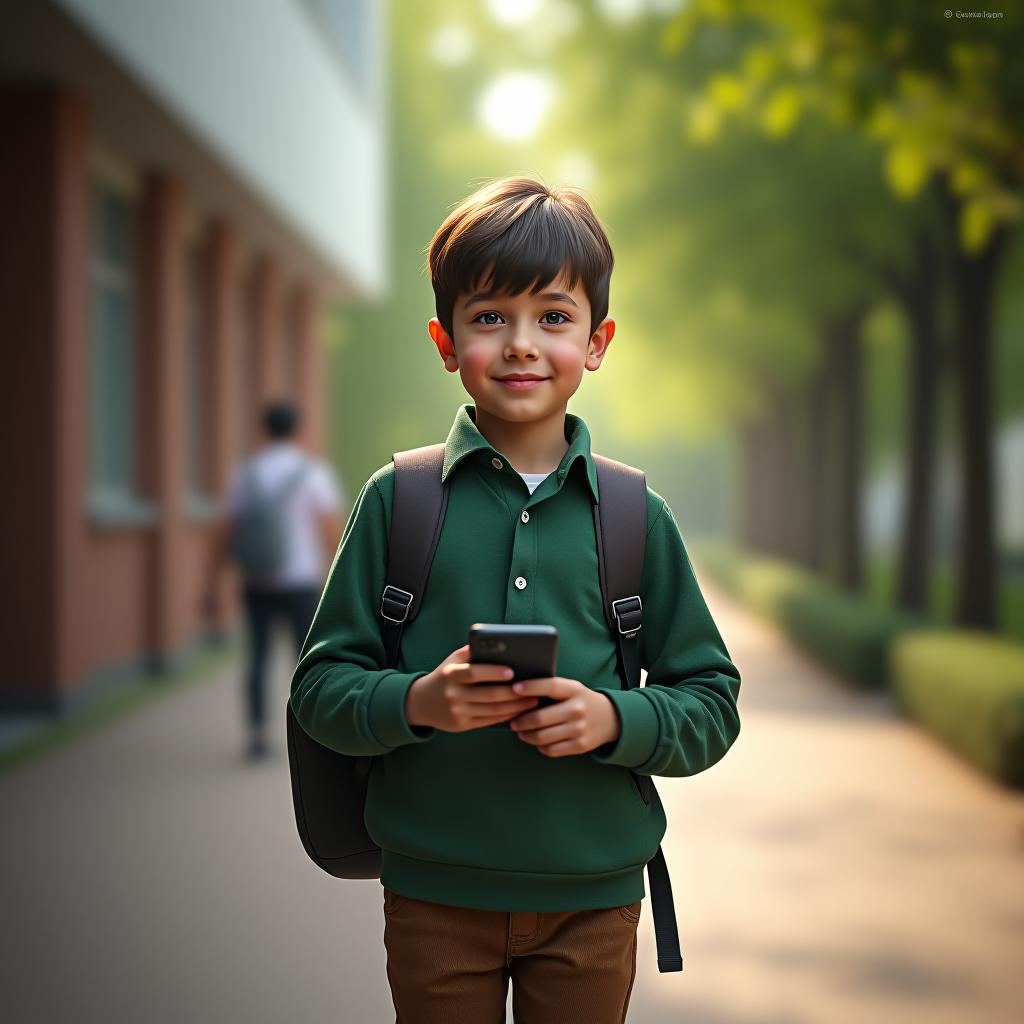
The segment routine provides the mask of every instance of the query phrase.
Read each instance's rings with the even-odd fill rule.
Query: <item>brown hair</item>
[[[484,272],[493,264],[486,295],[522,293],[534,282],[531,293],[538,293],[564,270],[570,290],[581,280],[591,305],[591,334],[607,315],[609,282],[614,260],[609,240],[588,202],[571,188],[550,189],[529,177],[507,177],[490,182],[463,201],[444,220],[429,245],[427,262],[435,295],[437,319],[453,339],[453,307],[459,292],[479,290]]]

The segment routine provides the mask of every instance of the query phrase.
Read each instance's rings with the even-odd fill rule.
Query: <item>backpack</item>
[[[303,459],[301,464],[275,493],[261,493],[255,482],[255,467],[250,463],[244,482],[245,496],[232,533],[231,554],[246,578],[254,580],[270,576],[280,569],[285,555],[286,529],[284,514],[287,500],[312,468],[311,460]]]
[[[348,756],[317,743],[296,721],[289,697],[286,709],[288,754],[294,809],[299,836],[308,855],[321,869],[338,878],[380,878],[381,852],[365,830],[364,811],[368,774],[374,756]],[[389,538],[388,571],[380,605],[381,625],[389,667],[396,667],[403,626],[417,614],[444,519],[449,489],[441,484],[444,444],[437,444],[394,454],[394,503]],[[593,505],[600,581],[606,619],[619,647],[619,671],[627,687],[640,686],[639,646],[636,637],[641,627],[642,606],[639,594],[647,531],[647,496],[644,472],[595,454],[601,501]],[[670,881],[663,852],[660,846],[647,867],[660,973],[683,970]],[[649,804],[654,786],[650,776],[631,773],[643,800]]]

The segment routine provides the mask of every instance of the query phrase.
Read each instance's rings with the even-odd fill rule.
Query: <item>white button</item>
[[[515,585],[518,589],[522,590],[527,586],[527,582],[524,577],[520,576],[515,579]]]
[[[496,469],[503,469],[503,464],[501,460],[495,457],[491,461],[492,466]]]
[[[523,510],[521,514],[521,520],[524,524],[529,522],[530,516],[528,511]]]

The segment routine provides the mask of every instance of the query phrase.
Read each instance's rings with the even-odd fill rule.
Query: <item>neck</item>
[[[525,422],[507,421],[494,416],[476,406],[475,411],[475,420],[477,428],[485,439],[496,449],[504,454],[518,473],[548,473],[555,470],[569,447],[564,435],[565,407],[543,419]]]

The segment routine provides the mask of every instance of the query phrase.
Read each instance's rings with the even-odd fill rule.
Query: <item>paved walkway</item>
[[[695,778],[657,780],[671,823],[664,845],[674,884],[685,971],[659,975],[649,905],[645,900],[630,1024],[1011,1024],[1024,1001],[1024,798],[995,786],[896,714],[886,699],[850,693],[761,622],[709,589],[709,602],[743,676],[740,739],[719,766]],[[285,752],[254,768],[242,764],[241,693],[234,672],[152,704],[75,745],[0,777],[0,808],[4,822],[0,903],[0,983],[6,1021],[201,1024],[208,1022],[386,1024],[394,1020],[385,971],[380,883],[332,880],[308,862],[294,829]],[[282,734],[289,652],[281,634],[274,698]]]

